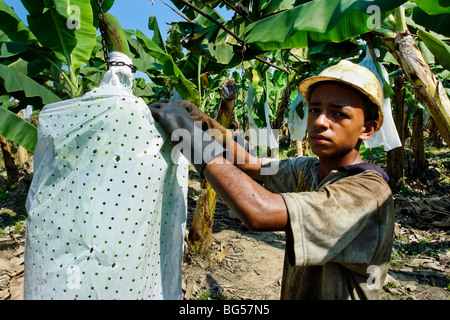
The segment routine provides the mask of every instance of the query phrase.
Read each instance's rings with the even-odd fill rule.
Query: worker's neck
[[[337,155],[329,156],[331,157],[325,156],[319,156],[319,176],[321,182],[331,171],[336,170],[344,166],[362,163],[364,162],[361,157],[359,151],[355,150],[346,154],[342,156]]]

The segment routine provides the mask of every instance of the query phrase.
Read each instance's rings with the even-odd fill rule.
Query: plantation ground
[[[450,152],[447,148],[435,153],[429,161],[428,172],[424,178],[408,181],[402,193],[395,195],[396,211],[395,239],[392,254],[389,276],[384,286],[381,300],[450,300],[450,203],[448,178],[450,165],[449,160]],[[202,257],[186,252],[183,267],[183,299],[279,299],[280,292],[285,241],[284,233],[280,232],[259,233],[248,230],[243,225],[219,199],[214,217],[213,242],[210,251]],[[0,238],[0,300],[23,300],[23,274],[24,230],[26,215],[24,205],[30,181],[32,177],[31,168],[22,170],[20,183],[11,187],[6,187],[6,174],[2,168],[0,173],[0,226],[3,230],[3,234]],[[200,183],[196,173],[191,172],[189,190],[188,229],[194,212]]]

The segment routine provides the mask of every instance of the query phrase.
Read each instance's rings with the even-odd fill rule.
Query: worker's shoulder
[[[281,161],[284,161],[289,162],[291,166],[304,170],[311,169],[318,169],[319,163],[319,161],[317,157],[305,156],[300,156],[298,157],[285,159]]]
[[[368,163],[359,163],[361,164],[357,164],[345,166],[339,168],[339,171],[347,172],[350,176],[354,176],[362,173],[366,173],[370,175],[375,172],[377,174],[388,184],[389,178],[385,171],[380,167],[374,164]]]
[[[285,174],[286,172],[297,173],[297,174],[302,171],[306,172],[307,171],[318,171],[318,165],[319,163],[318,158],[314,157],[306,156],[300,156],[293,158],[278,159],[270,158],[262,158],[261,160],[262,168],[275,168],[271,174],[276,174],[280,173]]]
[[[363,165],[349,166],[345,168],[340,168],[340,171],[345,171],[346,177],[340,181],[345,184],[347,190],[352,190],[353,193],[360,193],[361,197],[364,194],[370,194],[374,199],[385,200],[392,197],[392,192],[388,183],[389,179],[387,174],[378,166],[371,164],[365,164]]]
[[[291,157],[282,159],[276,158],[261,158],[263,164],[274,162],[282,163],[299,164],[317,164],[317,166],[319,162],[317,157],[309,156],[299,156],[295,157]]]

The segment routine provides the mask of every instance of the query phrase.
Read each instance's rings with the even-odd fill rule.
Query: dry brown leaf
[[[450,227],[450,216],[448,217],[447,217],[440,221],[435,221],[430,224],[437,227]]]
[[[227,248],[224,249],[220,252],[216,254],[215,259],[218,263],[220,263],[224,260],[228,253],[229,249]]]
[[[11,261],[5,259],[0,257],[0,270],[2,270],[8,273],[12,273],[17,272],[20,268],[21,270],[21,266],[11,262]]]
[[[11,280],[10,291],[11,295],[10,299],[13,300],[23,300],[24,281],[24,277],[16,277]]]

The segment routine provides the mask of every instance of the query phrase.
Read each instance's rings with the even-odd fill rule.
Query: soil
[[[219,199],[214,214],[213,239],[209,251],[201,256],[185,250],[182,274],[183,299],[189,300],[218,299],[257,300],[278,300],[280,294],[285,242],[284,232],[254,232],[247,229]],[[424,193],[420,196],[395,196],[396,212],[395,239],[392,254],[390,272],[382,291],[381,300],[450,300],[450,200],[448,188],[439,187],[437,192]],[[5,188],[6,174],[0,175],[0,216],[4,234],[0,239],[0,300],[23,300],[23,285],[24,219],[24,202],[32,175],[25,170],[19,183],[13,187]],[[187,231],[195,209],[200,182],[193,174],[190,183]]]

